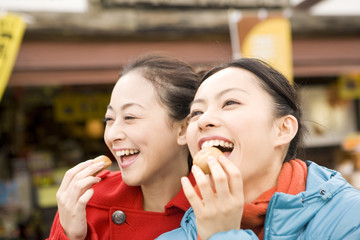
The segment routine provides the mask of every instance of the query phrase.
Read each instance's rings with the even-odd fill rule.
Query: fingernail
[[[186,177],[181,177],[181,181],[182,183],[186,181]]]
[[[104,163],[106,162],[102,161],[95,164],[100,167],[101,166],[102,167],[106,164]]]
[[[192,168],[193,173],[195,171],[199,171],[199,167],[197,165],[193,165]]]
[[[216,158],[212,156],[209,156],[207,160],[209,164],[210,163],[216,161]]]
[[[88,165],[89,166],[93,164],[93,160],[87,160],[85,161],[86,165]]]

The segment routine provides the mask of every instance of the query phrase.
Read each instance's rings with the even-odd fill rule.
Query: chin
[[[125,184],[128,186],[134,187],[139,186],[140,186],[140,184],[136,182],[130,181],[128,181],[124,180]]]
[[[142,183],[134,178],[135,177],[128,176],[125,174],[123,174],[122,177],[125,184],[129,186],[140,186],[141,184]]]

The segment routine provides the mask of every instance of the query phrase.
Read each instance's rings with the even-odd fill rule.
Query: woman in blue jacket
[[[267,64],[259,60],[243,58],[212,69],[205,75],[192,104],[186,137],[190,151],[193,156],[202,149],[211,146],[219,148],[225,154],[217,160],[212,156],[207,159],[211,172],[209,176],[205,175],[198,166],[193,166],[192,171],[197,183],[195,189],[185,176],[181,179],[184,192],[192,207],[185,214],[180,228],[162,235],[157,239],[212,239],[275,239],[279,240],[290,239],[360,239],[360,192],[347,183],[338,172],[320,166],[313,162],[296,159],[296,155],[305,130],[301,119],[302,115],[301,109],[296,99],[296,91],[284,76]]]

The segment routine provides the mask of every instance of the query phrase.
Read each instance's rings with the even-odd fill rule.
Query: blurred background
[[[302,158],[312,160],[327,167],[337,169],[356,187],[360,189],[360,149],[358,132],[360,127],[360,5],[358,0],[30,0],[0,0],[0,196],[0,239],[43,239],[47,237],[56,211],[56,192],[65,171],[79,162],[104,154],[111,156],[103,141],[103,126],[102,122],[112,89],[124,64],[140,55],[154,52],[187,61],[197,68],[201,69],[235,58],[253,56],[268,60],[281,70],[298,88],[300,99],[305,109],[305,120],[309,130]],[[111,170],[118,170],[115,160]]]

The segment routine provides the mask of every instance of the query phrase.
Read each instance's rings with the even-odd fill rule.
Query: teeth
[[[122,156],[135,154],[139,152],[139,150],[135,149],[125,149],[127,150],[116,151],[115,153],[117,157],[121,157]]]
[[[209,142],[204,142],[201,147],[202,149],[205,148],[211,147],[209,145]]]
[[[229,148],[234,148],[234,144],[229,142],[226,142],[222,140],[208,140],[210,141],[205,141],[202,145],[201,147],[202,149],[214,146],[219,146]]]

